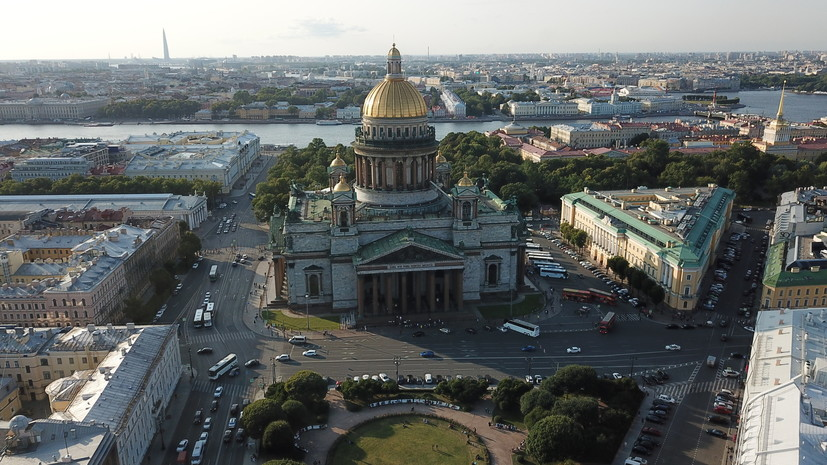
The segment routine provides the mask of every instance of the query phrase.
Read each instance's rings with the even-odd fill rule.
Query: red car
[[[658,429],[650,427],[645,427],[642,429],[642,433],[654,436],[660,436],[663,434]]]
[[[712,410],[716,413],[721,414],[725,414],[727,415],[732,414],[732,410],[728,408],[724,407],[716,407]]]

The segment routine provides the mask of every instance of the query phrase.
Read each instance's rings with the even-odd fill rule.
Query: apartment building
[[[630,265],[644,272],[664,289],[666,295],[664,304],[676,310],[691,311],[696,307],[701,296],[700,284],[704,274],[714,262],[714,253],[728,224],[735,195],[733,191],[711,184],[705,187],[650,189],[643,187],[629,190],[596,192],[585,188],[584,192],[568,194],[562,197],[561,220],[588,233],[587,253],[592,261],[604,266],[611,257],[620,256],[626,259]]]

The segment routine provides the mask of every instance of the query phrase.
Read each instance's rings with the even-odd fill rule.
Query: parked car
[[[718,429],[708,429],[707,428],[706,433],[719,438],[726,438],[727,434],[723,431]]]
[[[419,353],[420,357],[427,358],[432,358],[436,355],[435,354],[433,351],[427,350],[429,351],[423,351]]]
[[[675,405],[676,401],[673,397],[663,394],[657,396],[657,399],[666,402],[673,404]]]

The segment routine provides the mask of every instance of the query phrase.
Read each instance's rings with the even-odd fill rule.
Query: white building
[[[56,211],[63,209],[78,211],[96,208],[101,211],[109,209],[116,210],[125,207],[132,211],[135,216],[148,217],[171,217],[186,222],[190,229],[196,229],[209,215],[206,196],[185,196],[174,194],[78,194],[76,195],[26,195],[0,196],[0,211],[7,215],[18,213],[29,215],[32,222],[37,219],[35,213],[49,210]],[[12,233],[17,231],[7,231]]]
[[[248,173],[252,165],[260,156],[260,138],[249,132],[202,131],[155,135],[131,136],[122,143],[123,148],[135,154],[124,170],[124,175],[135,177],[142,176],[157,178],[186,179],[192,182],[199,179],[222,183],[222,193],[229,193],[235,183]]]
[[[577,102],[570,101],[556,101],[524,102],[509,101],[508,104],[511,114],[516,117],[526,117],[567,116],[574,116],[580,113]]]
[[[827,340],[827,309],[823,308],[794,310],[784,309],[758,311],[748,370],[746,374],[735,455],[732,463],[738,465],[820,465],[825,463],[827,436]]]
[[[0,101],[0,121],[43,121],[66,120],[78,120],[97,115],[98,111],[109,103],[109,99],[71,99],[34,98],[24,101]]]
[[[89,369],[79,369],[55,380],[46,388],[52,411],[52,419],[91,423],[107,426],[115,436],[119,464],[137,464],[142,462],[165,414],[183,370],[176,325],[138,327],[128,323],[126,327],[97,327],[75,328],[59,337],[46,351],[50,357],[77,358],[95,356],[96,363],[88,362]]]
[[[353,120],[361,118],[361,108],[357,106],[349,105],[344,108],[336,110],[336,118],[342,120]]]
[[[444,88],[441,95],[441,99],[448,115],[457,118],[465,118],[466,114],[466,106],[463,100],[452,91]]]
[[[75,174],[86,176],[92,168],[93,163],[81,157],[38,157],[34,158],[23,159],[15,162],[10,174],[13,180],[20,181],[37,178],[47,178],[52,180],[56,180],[65,178]]]

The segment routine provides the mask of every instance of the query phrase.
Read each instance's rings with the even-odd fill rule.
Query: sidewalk
[[[160,432],[156,433],[150,443],[142,463],[157,465],[165,465],[169,462],[163,459],[168,454],[173,453],[180,438],[175,437],[175,431],[183,414],[187,400],[193,388],[194,377],[190,374],[197,376],[196,372],[191,370],[190,365],[186,364],[183,368],[179,381],[175,388],[171,399],[164,413],[164,418],[160,426]]]

